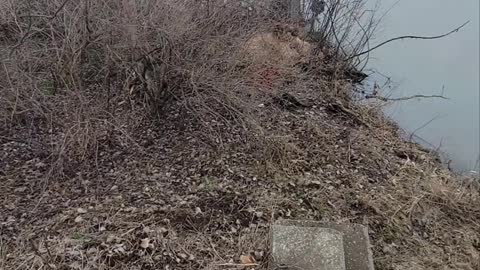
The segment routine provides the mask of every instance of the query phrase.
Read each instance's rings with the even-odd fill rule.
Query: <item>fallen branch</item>
[[[374,95],[366,95],[365,98],[368,99],[378,99],[386,102],[389,101],[401,101],[413,99],[418,98],[439,98],[448,100],[449,99],[441,95],[415,95],[406,97],[396,98],[388,98],[380,96]]]
[[[379,48],[391,42],[404,39],[416,39],[429,40],[442,38],[450,35],[457,32],[469,23],[471,21],[466,22],[460,26],[449,32],[441,35],[435,36],[411,36],[413,35],[402,36],[390,39],[379,44],[363,52],[354,55],[347,58],[345,61],[348,61],[354,58],[361,56]]]
[[[370,129],[372,129],[371,125],[364,121],[358,114],[347,108],[341,103],[336,101],[334,102],[329,104],[327,108],[329,111],[334,112],[342,112],[345,114],[350,116],[355,121],[365,126]]]

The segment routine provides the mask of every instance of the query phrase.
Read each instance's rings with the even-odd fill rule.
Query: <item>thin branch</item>
[[[27,37],[30,33],[33,23],[32,17],[29,17],[29,20],[27,29],[19,41],[16,45],[12,47],[9,53],[9,58],[11,58],[14,52],[23,44]],[[31,3],[30,3],[28,8],[29,10],[30,13],[32,9]]]
[[[383,20],[390,12],[391,11],[402,1],[400,0],[398,0],[394,3],[382,14],[378,20],[380,21],[384,21]]]
[[[72,0],[65,0],[56,10],[53,15],[37,14],[33,14],[18,16],[21,18],[46,18],[50,20],[52,20],[56,18],[56,17],[66,5],[67,3],[71,1]]]
[[[412,141],[413,137],[419,137],[415,133],[429,125],[431,123],[441,117],[439,116],[441,115],[438,115],[434,117],[418,128],[413,131],[410,135],[409,137],[409,141]]]
[[[33,240],[34,239],[30,239],[30,242],[29,240],[32,249],[34,252],[41,260],[48,269],[52,270],[54,269],[53,264],[49,263],[49,260],[46,260],[46,258],[44,258]]]
[[[378,99],[384,101],[403,101],[418,98],[439,98],[448,100],[450,98],[445,97],[441,95],[415,95],[406,97],[396,98],[389,98],[381,96],[375,95],[366,95],[365,98],[368,99]]]
[[[49,17],[50,20],[53,20],[60,12],[66,5],[70,0],[65,0],[55,12],[52,16]]]
[[[449,32],[441,35],[435,36],[411,36],[413,35],[402,36],[390,39],[379,44],[366,51],[356,54],[346,59],[345,61],[351,60],[353,58],[357,58],[355,57],[361,56],[379,48],[385,45],[394,41],[405,39],[419,39],[426,40],[439,39],[450,35],[457,32],[469,23],[471,21],[466,22],[460,26]]]
[[[22,17],[26,17],[30,20],[29,21],[27,29],[24,34],[21,38],[19,42],[13,47],[11,49],[9,53],[9,57],[11,57],[16,50],[23,45],[26,39],[26,38],[30,36],[33,24],[33,19],[31,18],[38,17],[45,17],[49,19],[51,21],[55,18],[70,0],[65,0],[52,16],[33,15],[30,13],[30,14],[26,16],[22,16]],[[33,9],[31,5],[31,3],[29,7],[29,12]]]

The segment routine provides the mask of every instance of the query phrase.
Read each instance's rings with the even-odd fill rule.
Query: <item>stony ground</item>
[[[83,161],[60,160],[52,156],[53,149],[60,149],[68,136],[37,124],[1,131],[0,186],[0,226],[0,269],[242,269],[252,262],[251,269],[267,269],[269,260],[268,237],[270,224],[280,218],[362,223],[369,227],[376,269],[479,269],[480,239],[480,204],[479,187],[472,182],[457,180],[439,164],[434,155],[413,144],[402,141],[396,128],[367,107],[348,106],[336,100],[293,93],[309,106],[305,108],[273,108],[271,104],[259,104],[259,111],[272,132],[265,142],[264,152],[248,138],[243,138],[235,126],[222,126],[213,120],[210,124],[213,130],[203,130],[194,124],[195,120],[180,111],[171,113],[164,121],[143,120],[136,122],[102,123],[109,134],[99,135],[95,155],[85,157]],[[230,134],[212,143],[211,136],[215,131]],[[127,115],[128,111],[121,106],[117,109]]]

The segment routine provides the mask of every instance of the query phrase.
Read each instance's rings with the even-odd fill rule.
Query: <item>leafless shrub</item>
[[[357,57],[351,58],[351,57],[368,48],[370,42],[378,27],[379,20],[376,16],[376,9],[366,9],[366,1],[362,0],[358,1],[340,0],[328,0],[324,2],[325,7],[321,13],[310,12],[311,17],[306,26],[309,32],[309,36],[314,40],[317,45],[317,51],[325,53],[325,56],[332,57],[338,60],[349,60],[346,62],[334,61],[339,64],[343,64],[342,68],[349,67],[354,67],[362,70],[368,60],[368,55],[362,58]]]
[[[152,1],[132,0],[114,1],[68,0],[40,1],[10,0],[2,2],[2,29],[10,34],[3,42],[0,51],[2,61],[0,85],[2,93],[0,100],[0,114],[2,125],[11,130],[28,123],[42,124],[56,134],[56,152],[52,155],[58,160],[87,160],[94,155],[100,140],[108,140],[113,126],[105,127],[105,122],[114,123],[117,112],[124,110],[126,102],[136,111],[142,110],[145,118],[152,115],[159,119],[166,119],[178,104],[204,127],[205,132],[211,141],[224,140],[217,135],[229,135],[219,131],[230,125],[243,128],[246,136],[266,141],[259,144],[270,145],[267,133],[260,136],[249,134],[259,126],[258,106],[267,103],[279,89],[290,87],[306,88],[301,79],[301,72],[294,64],[308,61],[312,46],[302,40],[298,22],[292,23],[287,6],[281,1],[260,1],[251,3],[232,1]],[[361,25],[365,14],[356,14],[362,6],[363,1],[332,1],[327,11],[328,16],[322,23],[317,40],[323,51],[334,49],[338,55],[357,51],[367,44],[374,27],[373,20],[364,32],[355,32],[354,25]],[[274,48],[270,56],[261,56],[253,50],[255,46],[269,49]]]

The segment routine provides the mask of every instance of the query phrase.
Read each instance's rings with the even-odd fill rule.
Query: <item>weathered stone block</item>
[[[374,270],[373,261],[367,227],[357,224],[342,224],[309,221],[280,220],[273,226],[272,235],[275,236],[275,230],[276,230],[288,227],[290,231],[294,231],[298,229],[297,234],[304,234],[304,238],[312,239],[310,240],[312,241],[322,240],[320,237],[315,240],[315,233],[323,232],[315,229],[330,229],[342,235],[342,239],[345,265],[342,269],[351,270]],[[275,242],[282,239],[273,237],[272,240],[273,247],[275,247]],[[313,251],[310,253],[304,253],[305,256],[315,256],[315,252]],[[312,269],[329,269],[327,268],[306,268],[307,270]],[[275,254],[273,249],[272,253],[275,261],[277,255]],[[302,235],[297,235],[296,238],[300,239]],[[336,246],[332,249],[339,250]]]
[[[286,225],[274,225],[272,232],[272,256],[276,267],[285,267],[285,269],[320,270],[345,270],[345,264],[343,238],[342,234],[334,229],[318,227],[302,227]]]

